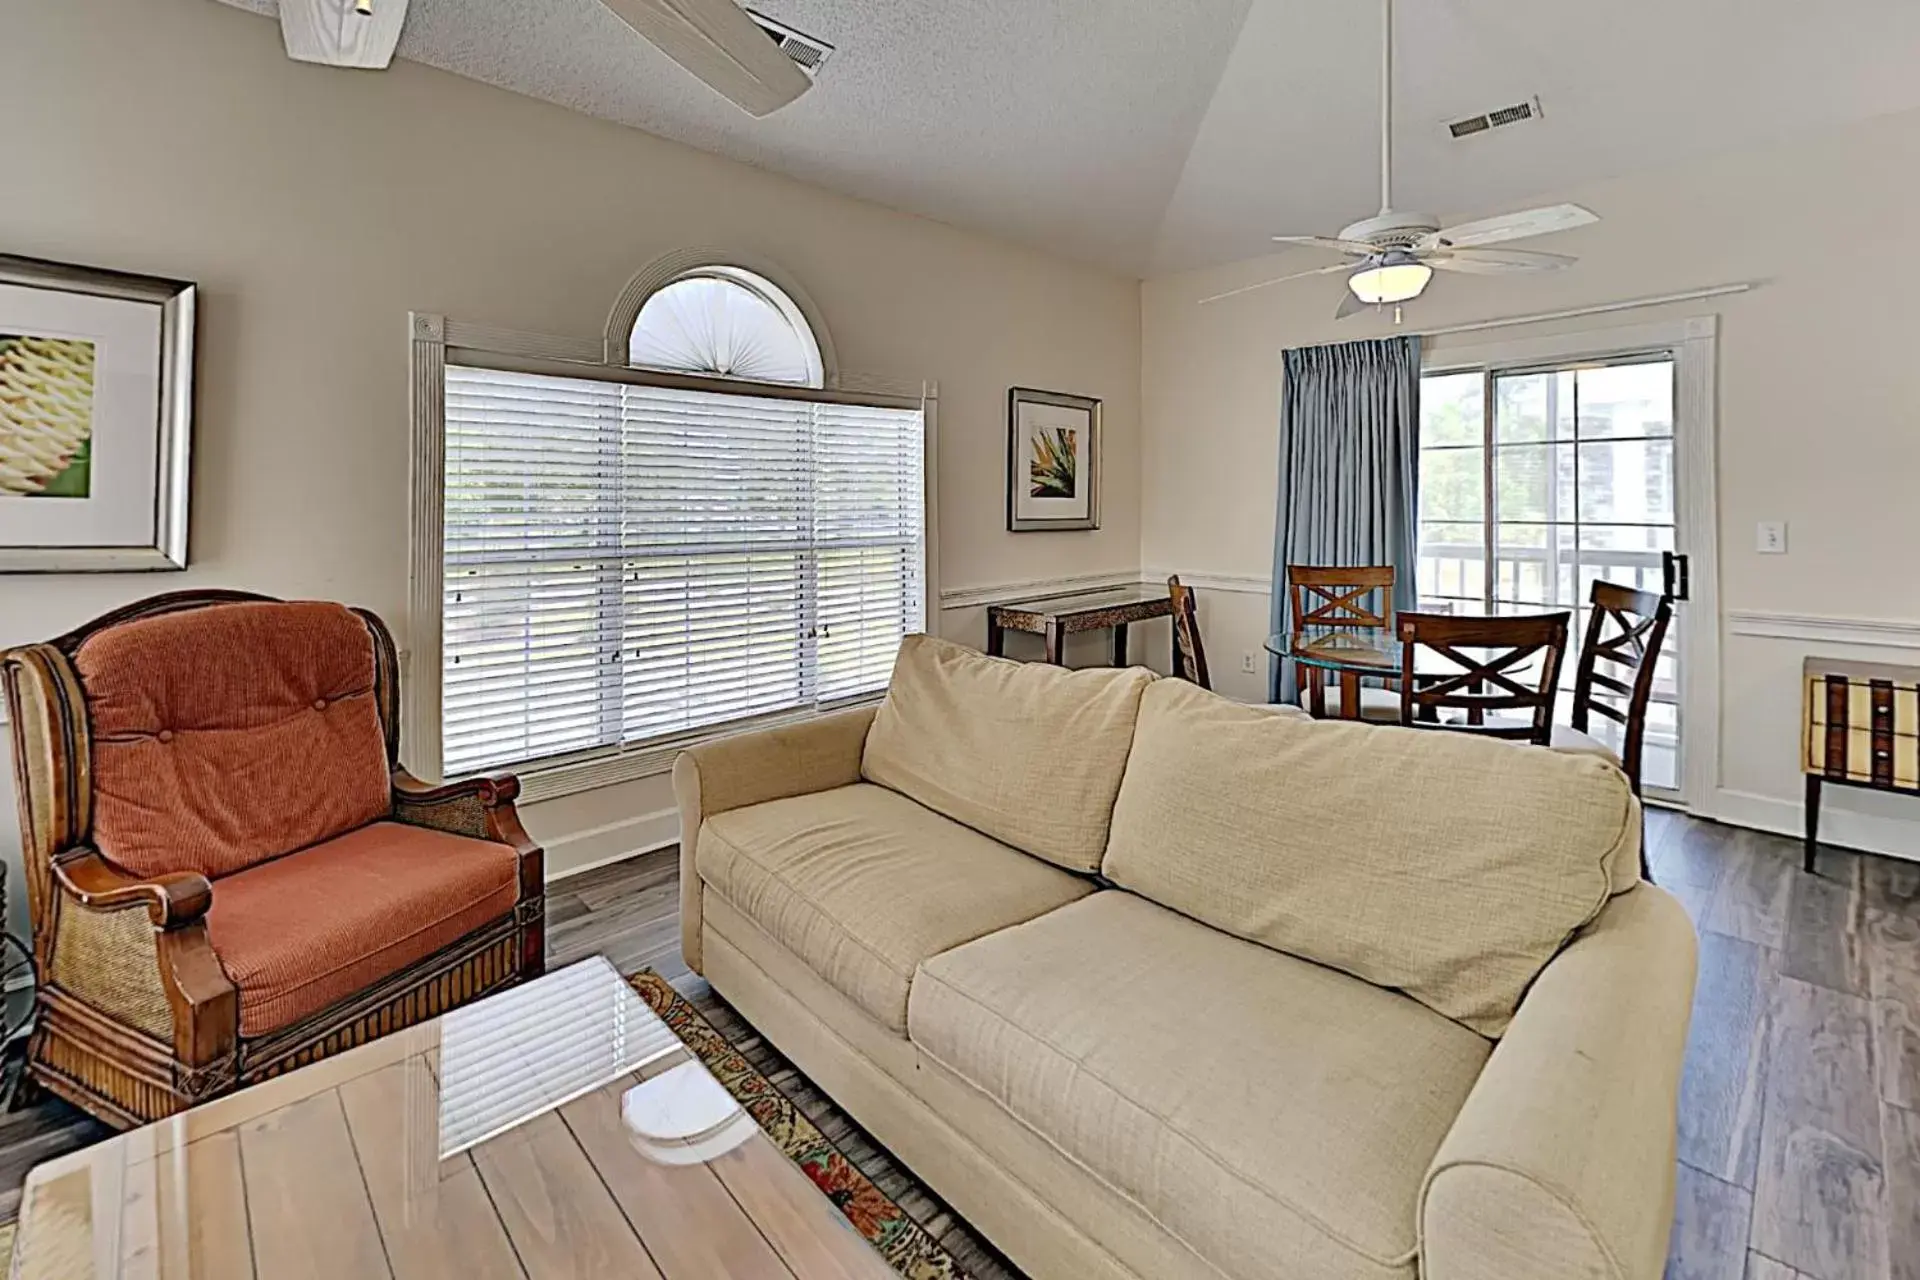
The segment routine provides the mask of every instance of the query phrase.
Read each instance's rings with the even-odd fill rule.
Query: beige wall
[[[410,63],[373,75],[289,63],[274,23],[203,0],[66,0],[9,7],[1,50],[0,251],[196,279],[204,290],[190,571],[169,576],[0,577],[0,644],[45,637],[141,594],[199,584],[344,600],[378,610],[406,644],[408,310],[547,333],[595,336],[629,275],[659,254],[694,244],[741,248],[774,259],[801,281],[825,313],[844,371],[939,381],[939,580],[948,590],[1138,567],[1139,292],[1135,282],[839,196]],[[1105,528],[1094,533],[1012,536],[1003,530],[1004,399],[1015,383],[1092,395],[1106,400]],[[652,781],[540,806],[528,823],[566,861],[618,853],[643,835],[657,839],[669,793]],[[978,641],[976,610],[948,625]]]
[[[1837,641],[1830,625],[1824,639],[1784,639],[1745,634],[1780,622],[1739,620],[1737,613],[1904,622],[1889,640],[1920,647],[1920,357],[1920,262],[1909,249],[1920,220],[1920,114],[1907,114],[1759,152],[1553,195],[1586,203],[1605,219],[1552,244],[1583,259],[1565,275],[1509,281],[1444,277],[1408,316],[1410,325],[1434,327],[1749,280],[1762,286],[1746,296],[1561,324],[1562,331],[1717,312],[1720,316],[1718,440],[1723,657],[1720,790],[1707,807],[1748,822],[1798,826],[1798,665],[1807,652],[1920,662],[1915,648],[1875,649]],[[1276,466],[1280,352],[1287,347],[1378,335],[1391,328],[1368,317],[1333,325],[1337,280],[1302,281],[1202,308],[1197,298],[1313,264],[1300,253],[1150,281],[1143,289],[1143,562],[1151,569],[1244,578],[1239,590],[1201,593],[1212,666],[1231,692],[1255,695],[1265,678],[1239,675],[1241,653],[1260,649],[1269,603],[1253,584],[1270,573]],[[1920,857],[1920,824],[1915,802],[1840,794],[1832,800],[1831,836]],[[1790,554],[1755,554],[1756,521],[1789,521]],[[1552,329],[1531,327],[1451,340],[1478,343]]]

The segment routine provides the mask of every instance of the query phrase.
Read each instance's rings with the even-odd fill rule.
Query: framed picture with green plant
[[[1085,397],[1018,387],[1009,392],[1009,420],[1007,528],[1015,532],[1087,530],[1099,528],[1101,400]]]
[[[0,255],[0,573],[166,570],[186,567],[196,288],[185,282]]]

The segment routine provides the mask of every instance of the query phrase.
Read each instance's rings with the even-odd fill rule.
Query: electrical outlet
[[[1257,674],[1256,663],[1256,655],[1251,651],[1245,651],[1242,656],[1241,668],[1243,673],[1250,675]]]
[[[1758,523],[1756,535],[1756,551],[1762,554],[1787,554],[1787,523],[1777,521],[1764,521]]]

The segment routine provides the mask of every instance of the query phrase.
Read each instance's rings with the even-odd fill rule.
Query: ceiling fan
[[[1203,299],[1206,304],[1297,279],[1347,272],[1347,292],[1335,314],[1338,320],[1371,306],[1399,304],[1419,297],[1437,269],[1472,274],[1511,274],[1561,269],[1577,261],[1566,255],[1485,247],[1598,222],[1597,215],[1575,203],[1545,206],[1446,227],[1430,214],[1394,210],[1391,205],[1393,69],[1393,0],[1382,0],[1384,32],[1382,66],[1381,148],[1381,209],[1377,215],[1348,225],[1334,237],[1287,235],[1272,237],[1277,243],[1307,245],[1348,255],[1347,261],[1275,278]]]
[[[782,50],[776,39],[732,0],[600,0],[607,8],[670,58],[740,108],[759,118],[794,101],[812,86],[812,79]],[[288,55],[298,60],[350,67],[383,68],[390,63],[404,23],[408,0],[279,0],[280,17]]]

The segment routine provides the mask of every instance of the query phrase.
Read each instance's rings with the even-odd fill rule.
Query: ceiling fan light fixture
[[[1433,276],[1433,268],[1404,254],[1392,254],[1357,271],[1348,278],[1348,288],[1358,300],[1369,305],[1397,304],[1414,299],[1421,295]]]

